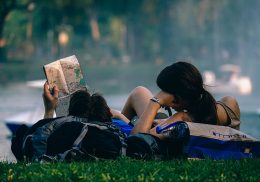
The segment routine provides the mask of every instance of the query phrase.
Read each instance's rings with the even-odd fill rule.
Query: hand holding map
[[[58,105],[56,109],[56,116],[66,116],[68,113],[69,102],[71,94],[72,94],[78,90],[79,90],[86,87],[85,79],[84,78],[81,70],[80,65],[76,57],[77,56],[72,55],[74,56],[67,57],[56,61],[46,65],[44,65],[44,71],[50,87],[50,90],[52,90],[55,84],[58,88],[59,90],[59,98]]]

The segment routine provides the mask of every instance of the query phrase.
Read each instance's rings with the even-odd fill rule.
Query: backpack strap
[[[31,139],[32,135],[27,135],[24,140],[22,146],[22,152],[24,155],[25,151],[26,144],[29,139]]]
[[[88,124],[85,124],[82,129],[80,134],[73,144],[73,147],[80,147],[82,142],[82,141],[86,135],[88,131]]]
[[[59,155],[59,159],[62,161],[64,161],[68,155],[72,152],[76,153],[75,154],[81,155],[85,154],[80,150],[82,142],[88,131],[88,124],[84,124],[84,125],[79,135],[75,141],[74,142],[72,148],[60,154]]]
[[[126,155],[126,147],[127,146],[123,145],[121,150],[121,154],[124,158]]]

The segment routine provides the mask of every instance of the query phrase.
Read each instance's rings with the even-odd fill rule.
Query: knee
[[[148,88],[141,86],[137,86],[139,87],[134,88],[130,94],[129,97],[129,99],[133,101],[140,100],[141,100],[152,97],[152,93]]]
[[[137,87],[133,89],[132,94],[135,95],[143,95],[149,93],[150,95],[151,91],[150,90],[143,86],[137,86]]]

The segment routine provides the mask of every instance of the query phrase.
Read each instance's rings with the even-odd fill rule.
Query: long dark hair
[[[69,115],[71,115],[79,117],[86,117],[91,121],[108,122],[112,122],[111,117],[112,115],[106,101],[100,94],[96,93],[95,93],[91,95],[90,94],[87,90],[79,90],[73,94],[70,100],[69,111]]]
[[[217,124],[218,119],[217,114],[216,101],[210,93],[204,89],[203,84],[203,80],[201,75],[198,69],[193,65],[189,63],[185,62],[177,62],[163,69],[159,74],[157,78],[157,84],[160,89],[168,93],[173,94],[177,98],[187,103],[186,108],[193,122],[205,123],[210,124]]]

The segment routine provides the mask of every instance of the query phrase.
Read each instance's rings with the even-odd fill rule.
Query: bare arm
[[[149,133],[150,130],[154,120],[155,116],[157,112],[160,108],[161,106],[158,104],[154,102],[150,101],[147,106],[145,110],[141,116],[138,123],[135,125],[131,133],[134,134],[141,132],[144,133]]]
[[[167,119],[165,120],[161,120],[160,124],[159,122],[158,125],[159,126],[165,126],[178,121],[184,121],[191,122],[191,120],[187,113],[183,112],[180,112],[176,113]],[[156,133],[156,127],[155,127],[150,130],[150,134],[151,134],[160,138],[163,138],[163,135],[159,134]]]
[[[138,123],[135,125],[132,131],[132,134],[135,134],[140,132],[145,133],[150,133],[150,130],[154,121],[156,114],[161,107],[162,106],[172,106],[172,105],[174,98],[172,95],[162,91],[160,91],[155,97],[159,99],[159,103],[155,102],[154,102],[150,100],[145,110],[141,116]]]
[[[130,122],[128,118],[118,111],[113,109],[110,109],[110,111],[112,115],[112,117],[125,121],[127,123],[129,123]]]
[[[58,101],[58,94],[59,90],[58,90],[57,86],[54,86],[53,91],[53,93],[50,92],[48,82],[45,82],[43,90],[43,97],[44,105],[45,109],[44,118],[53,118],[55,109],[56,109]]]

